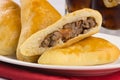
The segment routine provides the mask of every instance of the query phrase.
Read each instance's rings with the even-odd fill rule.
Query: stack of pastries
[[[10,0],[0,0],[1,1],[0,6],[0,24],[0,30],[2,33],[0,39],[0,44],[2,44],[0,47],[0,55],[10,55],[15,54],[17,59],[22,61],[31,62],[38,62],[39,64],[56,65],[76,66],[85,65],[95,65],[109,63],[116,61],[119,58],[120,52],[119,48],[118,48],[114,45],[108,41],[104,39],[96,37],[94,37],[90,36],[98,32],[99,32],[102,22],[102,18],[101,14],[97,11],[92,9],[82,9],[65,15],[62,18],[58,11],[54,10],[56,9],[50,5],[47,0],[20,0],[21,4],[21,10],[20,12],[20,8],[17,4]]]

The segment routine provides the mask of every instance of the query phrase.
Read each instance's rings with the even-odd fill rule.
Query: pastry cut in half
[[[44,51],[55,48],[61,47],[65,47],[77,42],[80,40],[81,40],[89,36],[98,32],[101,26],[102,21],[102,17],[100,13],[98,11],[91,9],[83,9],[76,11],[72,13],[68,14],[64,16],[59,20],[55,23],[42,30],[37,32],[30,37],[20,46],[20,50],[23,55],[28,56],[41,55]]]
[[[43,53],[40,57],[38,61],[39,64],[56,65],[74,66],[83,66],[94,65],[103,64],[110,63],[115,61],[119,58],[120,52],[120,50],[114,45],[108,41],[104,39],[96,37],[89,37],[87,38],[82,40],[68,47],[55,49],[49,50]]]

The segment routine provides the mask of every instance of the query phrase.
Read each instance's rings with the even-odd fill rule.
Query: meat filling
[[[62,40],[64,42],[68,41],[68,40],[77,36],[80,34],[84,34],[88,32],[91,28],[93,28],[98,24],[94,21],[96,20],[92,17],[87,17],[87,19],[85,20],[81,20],[74,22],[65,24],[62,29],[61,29],[50,34],[46,36],[44,40],[42,41],[41,46],[42,47],[51,47],[55,46],[58,42],[60,40]]]

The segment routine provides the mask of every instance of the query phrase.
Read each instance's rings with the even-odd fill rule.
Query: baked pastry
[[[56,65],[75,66],[80,66],[80,65],[84,66],[89,65],[93,65],[104,64],[113,62],[119,58],[120,52],[120,51],[116,46],[104,39],[96,37],[89,37],[76,43],[75,44],[68,47],[64,48],[55,49],[47,51],[41,55],[38,61],[39,64]]]
[[[101,26],[102,21],[102,17],[100,13],[95,10],[89,9],[81,9],[83,10],[79,10],[64,16],[64,17],[57,21],[57,22],[42,30],[37,32],[34,34],[29,38],[21,45],[20,49],[23,55],[28,56],[40,55],[45,51],[49,49],[60,47],[63,47],[68,46],[79,41],[80,40],[85,38],[89,36],[98,32]]]
[[[15,3],[11,0],[0,0],[0,55],[15,55],[17,45],[20,33],[21,28],[20,15],[20,7]]]
[[[37,60],[38,56],[34,56],[30,57],[23,56],[19,50],[20,47],[23,42],[34,33],[37,32],[37,31],[47,27],[48,26],[55,22],[62,17],[61,16],[50,4],[49,4],[47,0],[20,0],[21,2],[21,16],[22,28],[20,36],[19,43],[17,49],[17,59],[30,62],[35,62]]]

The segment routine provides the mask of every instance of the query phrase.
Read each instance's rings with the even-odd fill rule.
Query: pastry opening
[[[57,44],[61,39],[62,42],[66,42],[71,39],[79,35],[79,34],[83,34],[87,33],[90,29],[95,27],[97,24],[94,18],[92,17],[88,17],[84,20],[81,20],[70,23],[65,24],[62,29],[57,30],[47,35],[41,43],[40,47],[45,47],[43,48],[52,47],[56,45],[57,45]]]

